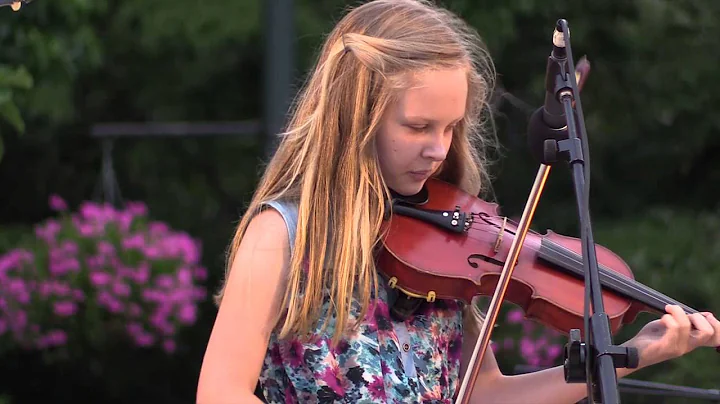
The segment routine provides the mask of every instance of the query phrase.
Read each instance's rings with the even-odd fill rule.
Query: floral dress
[[[267,403],[451,403],[458,386],[458,372],[460,367],[462,336],[462,303],[452,300],[438,300],[432,303],[425,303],[407,321],[399,322],[390,317],[389,308],[398,292],[386,286],[380,288],[367,316],[354,333],[340,342],[335,348],[330,345],[335,326],[332,321],[322,334],[320,324],[307,342],[289,338],[280,340],[274,332],[271,336],[259,380],[260,386]],[[280,212],[286,222],[292,247],[297,219],[296,205],[279,202],[269,202],[271,206]],[[353,305],[353,314],[359,314],[359,303]],[[323,309],[327,310],[329,306],[326,300]]]

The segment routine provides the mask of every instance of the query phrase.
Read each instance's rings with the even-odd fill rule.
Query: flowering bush
[[[125,209],[117,210],[107,204],[83,203],[77,212],[69,212],[65,202],[59,196],[51,196],[49,206],[60,214],[35,226],[35,236],[30,244],[18,246],[0,257],[0,338],[4,338],[3,346],[8,347],[13,342],[23,348],[44,350],[55,347],[78,350],[90,346],[98,347],[125,338],[142,347],[159,346],[170,354],[176,350],[178,329],[196,322],[198,303],[206,297],[206,290],[197,283],[207,277],[206,269],[199,265],[200,244],[185,233],[172,231],[166,224],[148,219],[146,206],[140,202],[128,203]]]
[[[512,325],[519,325],[521,333],[518,337],[507,335],[499,341],[494,341],[493,347],[494,352],[508,354],[516,353],[528,366],[538,368],[547,367],[555,365],[563,353],[564,344],[567,339],[567,337],[549,328],[544,327],[533,321],[525,319],[523,311],[518,308],[513,308],[507,312],[506,323]]]

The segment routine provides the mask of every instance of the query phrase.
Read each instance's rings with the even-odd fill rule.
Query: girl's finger
[[[690,320],[687,315],[682,308],[677,305],[667,305],[665,308],[668,313],[672,315],[673,318],[679,326],[685,329],[690,330],[691,324]]]
[[[715,333],[715,330],[706,317],[705,317],[699,313],[688,315],[689,320],[695,328],[696,330],[691,333],[693,336],[699,340],[700,344],[703,344],[711,339]]]

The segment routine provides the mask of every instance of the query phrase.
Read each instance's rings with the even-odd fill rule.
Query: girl
[[[406,196],[418,193],[428,178],[436,176],[476,196],[489,185],[483,153],[492,138],[484,126],[493,79],[492,65],[476,33],[450,12],[420,0],[375,0],[351,10],[328,36],[316,66],[296,101],[287,130],[237,230],[230,251],[225,283],[217,298],[219,312],[210,337],[199,378],[197,401],[202,404],[261,402],[252,394],[257,384],[269,403],[421,403],[452,403],[482,320],[475,304],[466,306],[456,301],[439,301],[425,304],[404,321],[389,315],[397,295],[375,266],[373,251],[378,248],[386,201],[392,192]],[[492,351],[488,350],[472,395],[473,402],[532,403],[574,403],[586,395],[585,384],[566,384],[562,367],[524,375],[505,376],[499,370]],[[698,347],[720,345],[720,323],[711,313],[687,315],[678,307],[668,306],[666,316],[649,324],[625,345],[639,348],[641,368],[685,354]],[[620,378],[634,370],[618,369]]]

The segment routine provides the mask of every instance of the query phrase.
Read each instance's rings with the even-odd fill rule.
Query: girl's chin
[[[392,187],[393,191],[401,195],[406,196],[411,196],[416,194],[420,192],[425,184],[425,180],[418,182],[406,182],[401,184],[397,184],[396,187]]]

